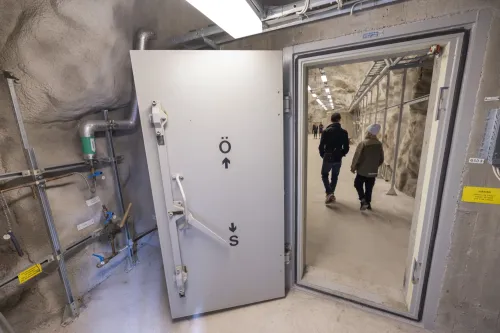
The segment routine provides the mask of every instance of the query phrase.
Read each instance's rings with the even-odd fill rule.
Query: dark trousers
[[[317,138],[317,134],[319,134],[317,132],[313,132],[314,136],[314,138]]]
[[[368,204],[371,203],[372,197],[373,188],[375,183],[376,177],[367,177],[359,175],[356,175],[354,183],[354,187],[355,187],[358,193],[359,200],[361,201],[364,199]]]
[[[322,166],[321,175],[322,179],[325,189],[326,194],[333,194],[336,188],[341,167],[341,162],[329,162],[325,155]],[[329,181],[328,177],[331,170],[331,181]]]

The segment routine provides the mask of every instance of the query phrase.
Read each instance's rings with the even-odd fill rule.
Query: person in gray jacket
[[[367,132],[364,140],[358,144],[352,161],[351,172],[356,173],[354,184],[358,194],[361,206],[360,207],[361,210],[371,209],[372,194],[379,167],[381,166],[384,160],[384,154],[382,144],[377,137],[381,127],[379,124],[372,124],[367,128]]]

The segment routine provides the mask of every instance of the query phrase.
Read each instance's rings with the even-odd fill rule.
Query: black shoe
[[[371,205],[369,202],[367,209],[371,211],[372,209]]]
[[[360,210],[362,211],[366,210],[369,206],[369,205],[364,199],[362,200],[361,201]]]

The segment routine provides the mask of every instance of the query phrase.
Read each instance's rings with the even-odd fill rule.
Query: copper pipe
[[[119,227],[120,225],[120,229],[124,227],[125,224],[127,219],[128,219],[129,213],[132,206],[132,203],[129,203],[129,204],[121,221]]]

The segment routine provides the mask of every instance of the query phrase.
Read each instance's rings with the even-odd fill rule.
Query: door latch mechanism
[[[186,266],[179,265],[181,266],[175,266],[175,279],[176,285],[178,289],[179,297],[185,297],[185,284],[187,280],[187,270]]]
[[[289,243],[285,243],[285,250],[284,255],[285,263],[286,265],[290,264],[291,260],[291,256],[292,252],[291,245]]]
[[[161,106],[160,104],[153,100],[152,104],[152,108],[150,116],[150,122],[153,124],[157,140],[157,145],[165,145],[165,141],[164,137],[165,133],[165,126],[167,122],[167,114]]]

